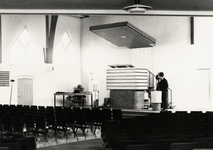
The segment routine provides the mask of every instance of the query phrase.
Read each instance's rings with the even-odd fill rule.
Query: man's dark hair
[[[164,77],[164,73],[162,72],[158,73],[159,76]]]

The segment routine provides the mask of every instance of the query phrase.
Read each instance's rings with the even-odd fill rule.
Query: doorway
[[[33,79],[29,78],[19,78],[18,81],[18,104],[21,105],[33,105]]]
[[[195,104],[197,104],[197,108],[200,109],[208,109],[210,106],[210,98],[211,100],[210,95],[210,69],[208,68],[200,68],[202,69],[197,69],[196,72],[197,78],[196,82],[197,92],[197,101],[196,99],[197,103]]]

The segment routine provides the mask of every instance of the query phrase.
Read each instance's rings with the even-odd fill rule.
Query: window
[[[65,32],[59,42],[57,46],[54,50],[54,58],[53,60],[55,64],[65,64],[74,65],[76,61],[76,51],[71,39],[68,33],[69,32]]]
[[[43,57],[43,53],[42,49],[40,49],[32,37],[29,33],[26,26],[24,28],[18,36],[17,38],[10,48],[10,63],[21,64],[33,64],[44,63]]]

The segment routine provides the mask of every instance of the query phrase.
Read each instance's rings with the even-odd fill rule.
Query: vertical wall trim
[[[47,46],[46,51],[46,63],[53,63],[53,50],[54,44],[55,34],[58,17],[58,15],[54,15],[51,17],[51,21],[49,25],[49,18],[50,20],[49,16],[46,16],[46,20],[45,18],[46,22],[46,48]]]
[[[45,18],[46,28],[46,47],[48,47],[48,43],[49,31],[49,16],[47,14]]]
[[[1,20],[1,14],[0,16],[0,63],[2,63],[2,20],[1,22],[2,18]]]
[[[43,48],[44,56],[44,62],[47,63],[47,52],[49,45],[48,46],[49,42],[48,39],[49,41],[49,15],[46,15],[45,18],[45,23],[46,37],[46,46],[47,47]]]
[[[190,17],[190,35],[191,45],[195,44],[194,43],[194,17]]]

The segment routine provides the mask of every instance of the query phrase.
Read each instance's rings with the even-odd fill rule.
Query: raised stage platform
[[[122,109],[122,113],[124,117],[128,117],[141,116],[145,116],[149,114],[150,113],[160,113],[160,111],[154,111],[150,109]]]
[[[160,113],[160,111],[155,111],[151,109],[122,109],[123,118],[129,118],[137,116],[146,116],[150,114],[151,113]]]
[[[122,109],[122,113],[124,118],[126,118],[138,116],[145,116],[150,114],[151,113],[160,113],[160,111],[155,111],[151,109],[153,108],[148,108],[150,109]],[[166,111],[172,111],[170,112],[175,113],[177,111],[187,111],[189,113],[192,111],[202,111],[204,113],[208,111],[209,111],[213,112],[213,110],[193,109],[169,109]]]

